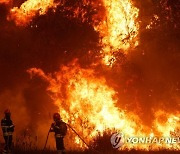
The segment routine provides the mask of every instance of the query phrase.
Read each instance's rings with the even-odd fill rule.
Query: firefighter
[[[14,127],[12,120],[11,119],[11,113],[9,109],[6,109],[4,113],[5,115],[5,116],[1,121],[1,125],[3,133],[3,136],[5,141],[5,145],[3,153],[5,154],[7,153],[11,153],[12,142],[14,129],[15,125]]]
[[[50,132],[54,132],[55,134],[56,143],[57,153],[60,154],[65,154],[64,140],[63,142],[63,140],[67,132],[67,127],[65,122],[63,122],[61,118],[59,113],[54,113],[53,117],[54,121],[51,126],[50,131]]]

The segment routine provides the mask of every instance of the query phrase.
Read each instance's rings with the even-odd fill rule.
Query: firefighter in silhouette
[[[59,113],[54,113],[53,117],[54,121],[51,126],[50,131],[50,132],[54,132],[55,134],[56,143],[57,153],[60,154],[65,154],[65,152],[64,141],[63,141],[65,134],[66,136],[67,131],[67,127],[65,122],[63,122],[61,118]]]
[[[1,121],[1,125],[3,133],[3,136],[5,141],[5,145],[4,149],[3,154],[10,153],[11,153],[12,142],[14,129],[15,125],[14,127],[12,120],[11,119],[11,113],[9,109],[6,109],[4,113],[5,115],[5,116]]]

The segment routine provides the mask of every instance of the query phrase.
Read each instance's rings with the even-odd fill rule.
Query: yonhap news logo
[[[114,133],[111,137],[110,142],[111,140],[112,147],[117,149],[121,147],[122,147],[122,146],[124,143],[124,135],[121,133]]]
[[[178,137],[166,137],[148,136],[141,137],[135,136],[132,137],[126,136],[122,133],[115,133],[113,134],[112,135],[110,141],[112,145],[113,148],[117,149],[121,147],[125,144],[159,144],[157,145],[163,144],[167,144],[171,145],[180,144],[180,138]]]

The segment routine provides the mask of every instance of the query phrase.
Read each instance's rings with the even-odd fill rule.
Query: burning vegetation
[[[0,81],[3,83],[0,90],[0,101],[2,108],[8,106],[12,109],[17,129],[17,137],[23,131],[27,132],[31,131],[33,140],[34,147],[42,148],[51,119],[51,112],[58,111],[61,115],[63,120],[73,127],[84,139],[87,143],[92,145],[95,150],[99,146],[91,143],[94,141],[101,143],[97,140],[104,136],[110,144],[109,136],[116,131],[123,133],[129,136],[148,136],[146,137],[162,136],[175,137],[179,139],[180,123],[179,103],[180,99],[180,74],[179,49],[180,12],[179,14],[180,5],[178,1],[162,0],[155,2],[150,0],[145,2],[130,0],[100,0],[96,1],[82,0],[48,0],[6,1],[0,0],[0,32],[0,55],[2,75]],[[125,144],[120,150],[173,150],[178,151],[180,148],[179,144]],[[87,147],[74,132],[69,131],[65,139],[67,149],[85,150]],[[21,121],[18,117],[23,115],[24,125],[20,126]],[[16,114],[18,107],[20,105],[20,112]],[[52,145],[52,140],[51,138],[48,145]],[[33,77],[30,81],[29,74]]]

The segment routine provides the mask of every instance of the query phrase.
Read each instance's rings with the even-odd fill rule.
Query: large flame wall
[[[17,105],[21,108],[18,113],[14,115],[17,135],[24,130],[28,131],[33,129],[33,133],[40,137],[39,142],[43,143],[44,137],[51,121],[52,112],[58,110],[61,114],[64,120],[72,125],[89,143],[99,132],[102,133],[107,129],[121,131],[130,135],[163,136],[175,136],[179,129],[179,91],[180,87],[179,56],[179,44],[177,34],[179,26],[179,22],[178,6],[175,2],[171,2],[163,0],[159,2],[146,1],[142,2],[127,0],[120,1],[114,0],[108,0],[90,1],[86,0],[78,1],[31,0],[23,1],[20,4],[12,0],[8,1],[0,0],[0,14],[0,27],[1,63],[0,67],[3,73],[0,78],[2,84],[1,89],[0,101],[2,108],[10,107],[14,113],[18,110]],[[35,78],[29,82],[29,77],[26,73],[27,69],[31,75],[39,75],[47,84]],[[77,147],[84,147],[81,141],[71,133],[73,140]],[[180,149],[169,145],[161,145],[158,147],[154,145],[153,149],[163,148]],[[131,145],[127,148],[148,149],[145,145]],[[24,125],[20,126],[21,121],[18,117],[23,117]],[[47,92],[44,90],[47,86]],[[42,119],[45,115],[46,119]]]

